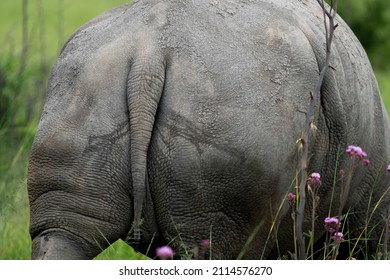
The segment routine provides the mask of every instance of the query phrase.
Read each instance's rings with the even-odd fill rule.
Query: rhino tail
[[[130,196],[132,196],[134,208],[134,213],[132,229],[133,231],[132,244],[138,245],[141,238],[141,232],[142,214],[148,190],[147,158],[149,146],[151,142],[152,134],[158,108],[164,85],[165,77],[165,64],[163,59],[158,59],[143,58],[134,60],[131,66],[127,82],[127,101],[129,112],[130,142],[130,160],[132,184]]]

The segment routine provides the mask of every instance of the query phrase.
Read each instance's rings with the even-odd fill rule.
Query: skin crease
[[[322,12],[316,1],[259,0],[227,1],[187,1],[142,0],[107,12],[79,29],[66,43],[51,73],[42,116],[31,153],[28,182],[31,216],[30,231],[33,242],[32,259],[91,259],[111,243],[140,228],[140,235],[129,234],[138,250],[144,253],[151,243],[150,257],[156,247],[169,244],[179,257],[199,245],[202,240],[212,239],[212,259],[235,259],[241,254],[244,259],[277,258],[293,250],[292,223],[285,197],[293,188],[297,165],[297,141],[303,128],[306,110],[325,55],[325,39]],[[348,212],[350,238],[357,237],[363,228],[366,212],[374,210],[370,225],[380,224],[373,231],[368,250],[374,250],[384,227],[389,195],[382,196],[389,185],[389,178],[381,170],[389,161],[389,123],[370,64],[362,46],[339,16],[332,53],[332,70],[328,71],[321,90],[321,102],[312,119],[317,129],[311,144],[308,171],[321,173],[320,201],[315,228],[317,238],[325,232],[323,218],[337,215],[339,200],[340,182],[333,186],[335,167],[346,167],[349,161],[344,152],[349,144],[359,145],[368,153],[371,164],[369,168],[358,167],[354,173],[344,210]],[[310,202],[305,215],[305,231],[310,227]],[[249,246],[245,245],[251,235],[253,239]]]

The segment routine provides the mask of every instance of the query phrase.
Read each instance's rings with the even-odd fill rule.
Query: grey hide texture
[[[296,142],[302,133],[307,108],[325,58],[325,35],[322,10],[315,0],[141,0],[104,13],[79,29],[65,44],[51,73],[43,111],[31,153],[28,182],[31,216],[32,257],[38,259],[91,259],[118,238],[128,239],[143,254],[150,245],[149,255],[153,257],[155,247],[168,244],[175,250],[177,258],[195,257],[202,240],[211,239],[212,259],[234,259],[241,255],[245,259],[289,257],[294,248],[292,222],[286,195],[294,189],[298,155]],[[368,216],[371,230],[366,246],[371,255],[377,247],[387,218],[389,176],[385,172],[389,157],[389,123],[372,69],[363,48],[342,19],[338,16],[331,65],[322,87],[320,104],[312,121],[317,129],[310,147],[309,172],[319,172],[322,178],[314,237],[319,238],[325,231],[323,221],[326,216],[338,215],[341,181],[334,182],[335,174],[350,163],[344,149],[349,145],[358,145],[368,153],[371,164],[368,168],[357,166],[353,174],[344,213],[348,213],[348,239],[357,238],[363,229]],[[311,221],[308,202],[304,230],[308,232]]]

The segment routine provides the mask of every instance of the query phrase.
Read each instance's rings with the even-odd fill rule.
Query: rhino
[[[294,251],[292,209],[286,201],[287,194],[294,191],[299,171],[297,140],[301,135],[311,98],[310,92],[316,84],[325,59],[325,35],[323,10],[315,0],[140,0],[108,11],[87,23],[71,36],[62,49],[50,75],[44,106],[29,160],[28,187],[30,206],[30,229],[33,259],[92,259],[110,244],[120,238],[126,240],[139,251],[153,258],[157,247],[168,245],[175,251],[175,258],[195,258],[205,240],[209,242],[206,258],[219,259],[275,259],[287,256]],[[389,122],[372,68],[365,52],[358,40],[344,21],[337,15],[337,27],[332,48],[331,68],[327,71],[321,88],[319,105],[311,121],[316,130],[310,143],[307,172],[321,173],[321,185],[318,191],[319,202],[314,223],[314,242],[326,233],[324,218],[338,215],[343,181],[339,179],[339,169],[348,165],[352,158],[344,152],[348,145],[359,145],[367,154],[371,164],[367,167],[358,165],[350,177],[348,195],[345,199],[342,216],[348,218],[350,240],[358,238],[369,223],[370,233],[364,245],[371,254],[378,248],[386,222],[390,198],[388,194],[389,180],[386,169],[390,154]],[[303,231],[308,232],[312,226],[310,202],[306,204]]]

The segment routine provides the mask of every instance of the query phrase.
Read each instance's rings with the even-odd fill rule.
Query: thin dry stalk
[[[297,234],[298,254],[298,258],[302,260],[305,259],[305,243],[303,229],[304,212],[306,200],[306,194],[305,190],[306,186],[307,176],[308,159],[310,138],[310,132],[312,124],[311,121],[314,111],[320,99],[320,92],[324,77],[327,71],[330,66],[331,48],[335,30],[337,26],[334,22],[336,14],[337,1],[331,1],[331,6],[328,12],[323,0],[317,0],[323,11],[324,15],[324,22],[326,34],[326,53],[325,62],[322,68],[316,85],[314,90],[311,94],[312,98],[307,110],[304,129],[300,138],[301,150],[300,164],[301,172],[301,177],[299,187],[299,202],[296,223]]]

